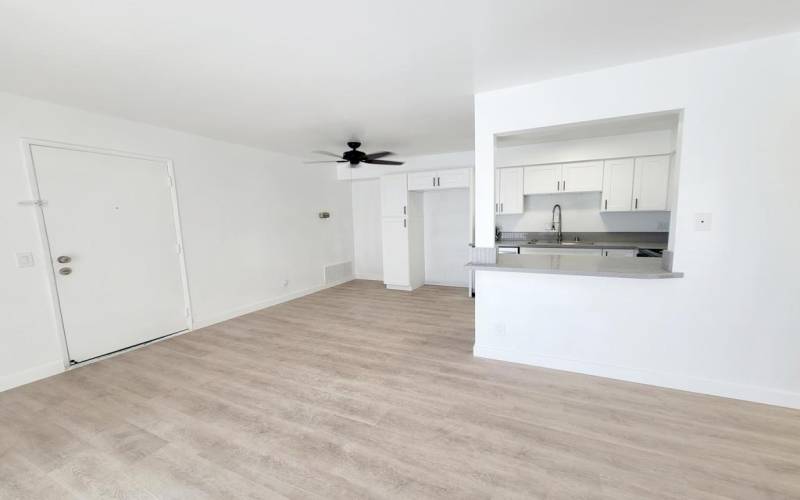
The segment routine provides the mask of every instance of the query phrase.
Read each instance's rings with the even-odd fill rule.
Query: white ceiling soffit
[[[679,111],[654,113],[567,124],[540,128],[497,136],[496,143],[498,147],[508,147],[541,143],[611,136],[659,130],[673,130],[677,128],[680,115]]]
[[[609,66],[792,31],[800,30],[800,2],[796,0],[739,1],[735,0],[425,0],[253,1],[163,0],[0,0],[0,90],[304,157],[317,148],[343,152],[346,139],[359,138],[367,151],[387,149],[408,155],[473,149],[473,93]]]

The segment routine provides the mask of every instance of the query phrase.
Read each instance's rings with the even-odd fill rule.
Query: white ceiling
[[[394,0],[282,1],[260,0],[0,0],[0,89],[243,144],[300,155],[316,149],[343,150],[346,138],[361,138],[367,150],[388,149],[411,154],[471,149],[473,140],[472,93],[478,91],[520,84],[562,75],[785,32],[800,30],[800,0]]]

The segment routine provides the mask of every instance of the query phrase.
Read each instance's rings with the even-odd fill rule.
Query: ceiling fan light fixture
[[[381,151],[368,154],[358,149],[362,144],[357,141],[348,141],[347,146],[351,149],[339,155],[326,151],[314,151],[314,153],[339,158],[341,159],[336,160],[308,161],[304,163],[350,163],[350,168],[356,168],[362,163],[370,164],[391,165],[401,165],[405,162],[386,160],[379,159],[395,154],[393,152],[387,151]]]

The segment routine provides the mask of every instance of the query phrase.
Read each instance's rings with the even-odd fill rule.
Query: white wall
[[[424,192],[424,229],[425,283],[457,286],[468,286],[468,272],[464,267],[469,260],[470,227],[469,214],[469,189],[454,189],[450,190]]]
[[[0,284],[0,390],[60,371],[63,360],[51,306],[42,244],[35,222],[35,208],[18,206],[16,202],[32,198],[19,141],[23,136],[168,158],[174,161],[195,326],[218,321],[322,286],[323,265],[351,260],[353,246],[350,186],[337,181],[335,168],[303,165],[298,159],[142,124],[0,93]],[[15,264],[15,252],[33,252],[37,262],[34,268],[18,269]],[[331,220],[318,219],[317,212],[324,209],[332,213]],[[284,278],[290,280],[287,288],[282,287]]]
[[[493,198],[494,134],[512,131],[683,108],[678,192],[672,219],[674,242],[674,270],[685,272],[685,278],[660,281],[512,274],[478,278],[475,353],[489,356],[800,408],[800,311],[797,307],[800,288],[796,254],[800,233],[795,230],[800,209],[797,133],[800,128],[800,64],[800,33],[612,68],[476,96],[476,236],[479,247],[493,245]],[[711,231],[695,231],[695,213],[713,214]]]
[[[358,180],[352,182],[352,202],[354,249],[354,276],[359,279],[383,280],[382,251],[381,209],[380,198],[380,182],[377,178],[368,180]]]

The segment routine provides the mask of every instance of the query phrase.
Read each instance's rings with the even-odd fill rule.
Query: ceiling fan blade
[[[344,160],[320,160],[316,161],[305,161],[302,163],[307,164],[328,163],[338,163],[347,162]]]
[[[325,151],[315,150],[317,151],[313,151],[313,153],[318,154],[335,157],[339,159],[341,159],[343,155]]]
[[[380,152],[374,152],[376,153],[367,154],[365,158],[369,160],[381,158],[387,156],[395,154],[392,152],[386,151],[382,151]]]
[[[403,162],[396,161],[382,160],[371,160],[367,159],[369,160],[363,160],[364,163],[372,164],[389,165],[402,165],[405,163]]]

